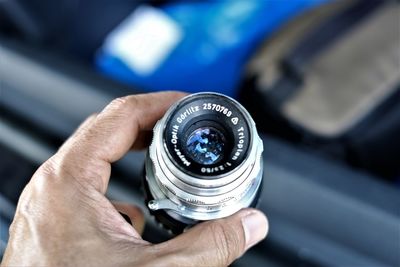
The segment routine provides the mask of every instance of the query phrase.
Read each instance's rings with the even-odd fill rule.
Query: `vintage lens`
[[[216,219],[228,216],[245,207],[254,207],[258,201],[262,180],[262,163],[261,156],[263,149],[263,144],[257,133],[255,125],[249,114],[238,102],[224,95],[213,93],[198,93],[186,97],[171,107],[160,121],[155,125],[153,141],[149,149],[145,165],[145,178],[144,183],[147,205],[151,213],[168,229],[175,233],[180,233],[187,227],[201,221]]]

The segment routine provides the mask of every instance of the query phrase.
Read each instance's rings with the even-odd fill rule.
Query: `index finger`
[[[67,168],[69,173],[84,179],[89,179],[89,183],[93,185],[100,191],[105,192],[107,187],[111,168],[110,163],[114,162],[121,158],[133,145],[141,132],[151,130],[156,122],[161,118],[169,107],[175,102],[187,94],[179,92],[162,92],[149,94],[133,95],[115,99],[108,105],[104,109],[90,124],[69,139],[57,154],[61,155],[63,168]]]

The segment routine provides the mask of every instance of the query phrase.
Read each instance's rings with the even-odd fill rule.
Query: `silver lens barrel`
[[[262,163],[261,156],[263,149],[263,144],[257,133],[254,122],[248,113],[238,102],[224,95],[213,93],[200,93],[188,96],[171,107],[160,121],[155,125],[153,140],[148,152],[145,164],[145,186],[148,192],[148,208],[154,212],[162,210],[173,219],[188,225],[201,221],[220,218],[228,216],[243,208],[252,206],[257,200],[262,181]]]

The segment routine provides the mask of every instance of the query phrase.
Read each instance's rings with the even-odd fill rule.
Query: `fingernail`
[[[268,222],[265,216],[261,212],[255,211],[253,211],[246,215],[242,218],[242,222],[244,230],[246,243],[246,250],[262,240],[266,237],[268,230]]]

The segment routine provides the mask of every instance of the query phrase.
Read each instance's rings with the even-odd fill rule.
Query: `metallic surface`
[[[146,177],[151,193],[154,198],[148,205],[151,210],[165,209],[169,215],[182,221],[181,217],[188,218],[194,220],[209,220],[228,216],[245,207],[249,207],[253,201],[260,186],[262,179],[262,163],[261,156],[263,149],[263,144],[257,133],[254,122],[246,110],[236,101],[232,100],[239,108],[244,115],[250,127],[251,142],[248,154],[244,161],[234,170],[222,175],[206,177],[197,177],[186,174],[173,164],[167,154],[165,143],[163,139],[163,133],[169,116],[174,110],[177,107],[178,103],[174,105],[156,125],[154,129],[154,136],[146,161]]]

